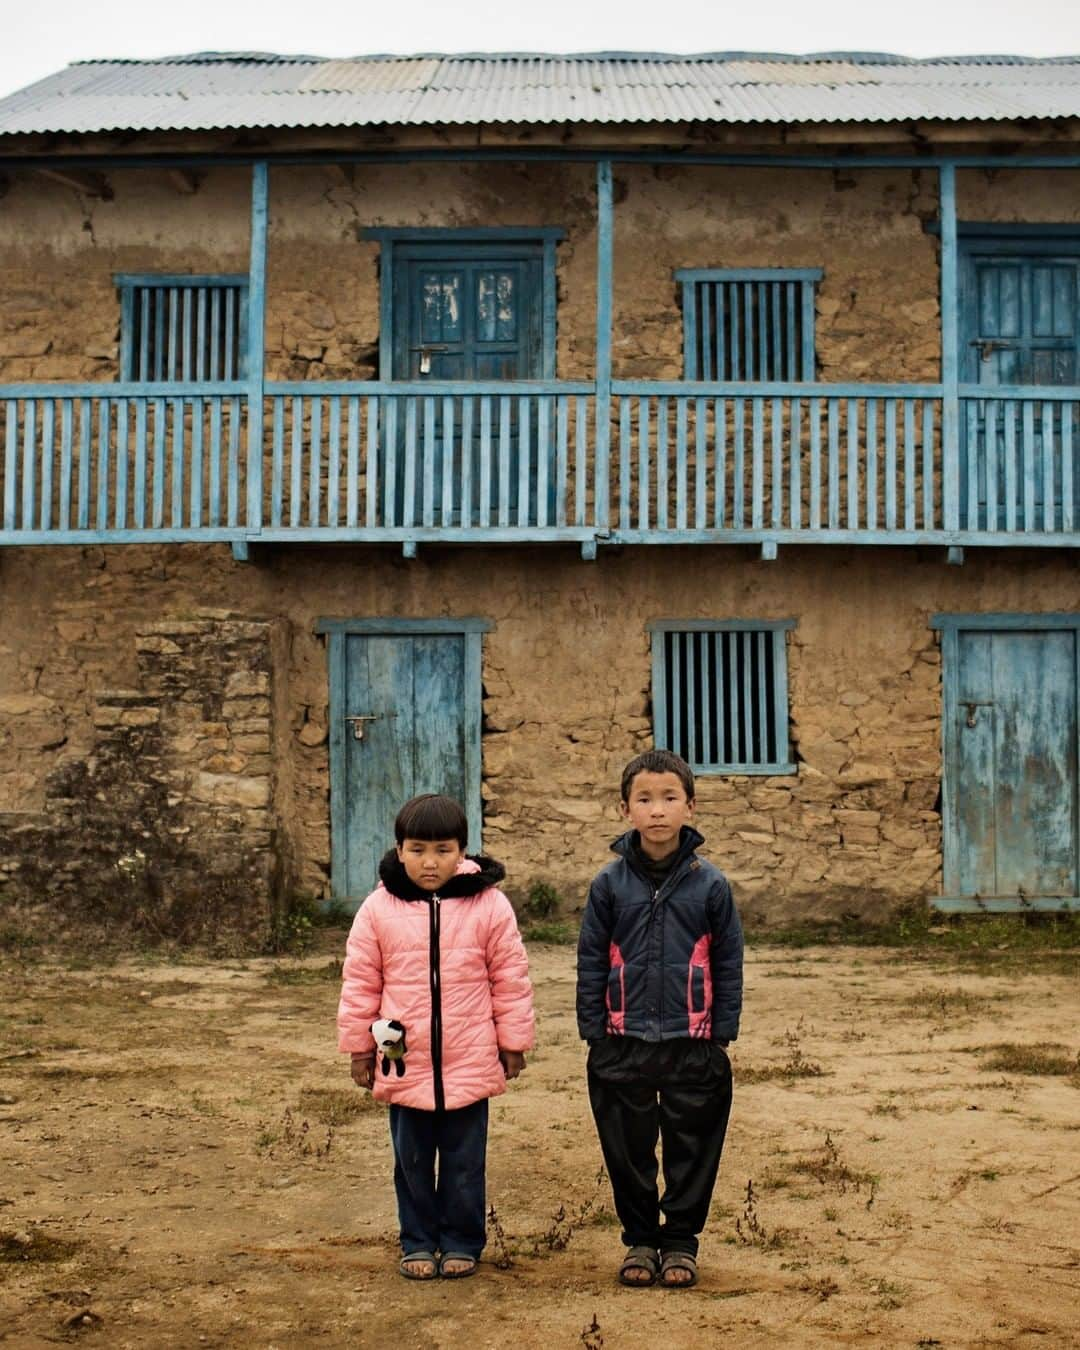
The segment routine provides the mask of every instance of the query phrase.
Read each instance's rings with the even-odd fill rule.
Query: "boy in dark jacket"
[[[590,1100],[628,1251],[618,1274],[623,1284],[689,1288],[697,1282],[698,1235],[706,1222],[731,1107],[732,1077],[725,1046],[737,1036],[742,994],[742,931],[728,882],[719,870],[694,852],[704,839],[692,826],[695,782],[689,764],[672,752],[654,749],[627,764],[621,782],[621,810],[631,828],[611,845],[618,857],[597,875],[590,890],[578,948],[577,1015],[580,1035],[589,1043],[588,1078]],[[657,1135],[663,1142],[664,1195],[657,1195]]]

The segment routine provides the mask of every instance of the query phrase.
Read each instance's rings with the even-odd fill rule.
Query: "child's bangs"
[[[423,794],[409,800],[400,810],[395,821],[395,840],[400,845],[408,838],[428,841],[454,838],[463,850],[467,843],[467,822],[464,811],[458,802],[451,798],[437,794]]]

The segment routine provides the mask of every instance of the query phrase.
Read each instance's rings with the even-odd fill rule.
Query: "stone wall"
[[[936,175],[920,170],[786,170],[620,165],[615,184],[614,374],[626,378],[678,378],[682,369],[682,322],[673,270],[680,267],[823,267],[825,275],[818,292],[817,348],[821,379],[922,381],[936,377],[939,353],[937,243],[923,226],[937,215]],[[562,226],[566,233],[558,248],[558,375],[588,379],[594,365],[596,252],[594,172],[587,164],[431,164],[402,166],[278,167],[271,174],[266,344],[268,377],[278,379],[375,379],[379,336],[379,245],[362,232],[372,226]],[[165,170],[110,170],[107,199],[26,172],[9,178],[0,219],[0,380],[112,380],[118,371],[120,314],[112,275],[125,272],[246,272],[250,205],[248,172],[224,167],[196,174],[196,192],[180,191]],[[1076,221],[1075,171],[971,171],[958,174],[959,209],[962,220]]]
[[[48,909],[73,924],[103,922],[152,936],[265,942],[282,886],[280,848],[273,799],[270,624],[234,615],[208,613],[148,623],[135,632],[137,688],[97,691],[91,706],[92,739],[89,754],[64,757],[41,779],[41,810],[0,813],[0,916]],[[41,695],[5,703],[10,725],[43,709]]]
[[[872,918],[940,889],[941,674],[930,614],[942,612],[1048,612],[1080,609],[1080,591],[1069,556],[1036,551],[970,553],[964,567],[947,567],[941,550],[788,548],[771,564],[741,548],[607,550],[587,564],[571,548],[427,549],[410,561],[388,548],[285,548],[257,551],[255,564],[234,564],[226,547],[5,550],[0,557],[0,596],[5,652],[0,649],[0,801],[9,848],[16,820],[35,829],[43,812],[55,820],[53,840],[64,836],[57,796],[88,803],[62,849],[100,850],[102,880],[131,849],[122,828],[132,809],[102,815],[95,772],[126,782],[122,749],[158,737],[162,782],[132,776],[133,791],[148,793],[162,874],[197,878],[212,857],[269,891],[275,868],[284,892],[326,897],[330,887],[328,684],[325,644],[314,630],[320,618],[484,616],[492,621],[483,654],[483,844],[507,862],[512,895],[521,899],[536,880],[551,883],[574,908],[620,826],[616,785],[625,760],[652,743],[649,621],[676,618],[795,619],[788,646],[791,737],[797,772],[790,777],[704,776],[699,781],[699,820],[711,855],[729,870],[751,924],[774,924],[851,912]],[[226,658],[228,620],[189,618],[208,610],[275,616]],[[135,689],[143,702],[109,703],[100,692]],[[162,609],[187,617],[160,631]],[[80,792],[57,789],[74,773]],[[158,709],[159,722],[131,724]]]

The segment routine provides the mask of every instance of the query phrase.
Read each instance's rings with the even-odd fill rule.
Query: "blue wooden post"
[[[597,165],[597,293],[596,334],[595,518],[598,529],[609,528],[609,483],[611,395],[613,220],[612,164],[610,160],[600,160]]]
[[[959,529],[960,481],[958,306],[958,263],[955,164],[945,163],[939,170],[939,205],[941,232],[940,284],[941,288],[941,375],[943,388],[942,411],[942,476],[944,525],[946,529]]]
[[[258,161],[252,167],[252,206],[248,298],[249,307],[247,340],[248,440],[247,526],[258,530],[262,523],[263,400],[264,394],[266,270],[268,210],[268,167],[266,161]]]

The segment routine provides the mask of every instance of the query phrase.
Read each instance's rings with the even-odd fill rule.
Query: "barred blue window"
[[[824,272],[820,269],[678,269],[674,275],[681,285],[684,331],[684,378],[711,382],[805,382],[815,378],[815,289]]]
[[[244,276],[148,275],[118,275],[114,279],[121,296],[121,380],[164,383],[238,381],[244,378],[247,340],[248,277]]]
[[[705,621],[659,621],[648,625],[652,638],[654,739],[657,747],[673,750],[689,762],[695,771],[755,774],[794,774],[789,742],[786,637],[795,621]]]

